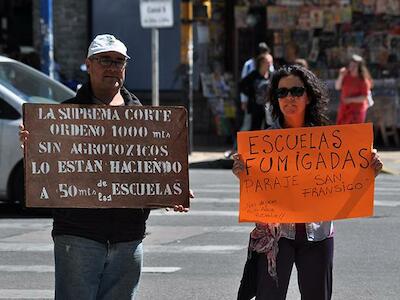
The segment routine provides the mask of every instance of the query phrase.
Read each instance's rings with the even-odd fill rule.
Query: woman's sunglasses
[[[305,89],[304,87],[295,87],[297,86],[289,88],[278,88],[276,91],[276,97],[279,98],[283,98],[288,96],[289,92],[290,92],[291,95],[295,97],[300,97],[304,95]]]

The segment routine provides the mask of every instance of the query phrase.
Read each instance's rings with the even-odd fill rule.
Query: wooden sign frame
[[[75,208],[140,208],[184,206],[189,208],[188,141],[188,131],[187,112],[184,107],[121,106],[48,104],[23,104],[24,127],[29,131],[29,136],[24,148],[26,207]]]

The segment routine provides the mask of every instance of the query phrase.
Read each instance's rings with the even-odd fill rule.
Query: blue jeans
[[[71,235],[54,236],[55,274],[55,300],[108,300],[115,299],[124,300],[133,299],[137,290],[142,268],[143,255],[142,240],[110,244],[97,242],[93,240]]]

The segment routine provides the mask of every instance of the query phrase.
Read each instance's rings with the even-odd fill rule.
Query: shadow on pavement
[[[51,218],[52,214],[51,209],[43,208],[21,208],[19,205],[15,204],[10,204],[6,202],[0,202],[0,219],[11,218]]]
[[[217,160],[203,161],[190,163],[189,166],[189,168],[194,169],[232,169],[233,161],[232,159],[219,159]]]

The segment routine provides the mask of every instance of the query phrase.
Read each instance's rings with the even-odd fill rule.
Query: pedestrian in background
[[[247,111],[249,98],[245,93],[240,93],[240,102],[237,106],[236,113],[236,129],[242,131],[247,130],[251,130],[252,122],[252,114]],[[269,73],[272,73],[274,70],[273,59],[270,48],[265,42],[260,42],[258,46],[256,55],[247,60],[244,64],[242,68],[241,77],[241,81],[244,78],[256,69],[256,61],[258,57],[263,56],[269,56],[269,59],[272,59],[269,69]],[[233,149],[225,151],[224,156],[227,158],[231,158],[232,154],[236,152],[237,146],[237,141],[235,136],[232,148]],[[269,112],[266,107],[264,111],[265,115],[264,119],[268,119]]]
[[[251,125],[249,130],[259,130],[268,126],[266,122],[266,100],[270,77],[270,67],[273,62],[272,56],[269,54],[258,56],[256,60],[256,69],[254,70],[239,82],[239,89],[241,93],[246,95],[248,99],[246,103],[245,109],[251,116]],[[272,120],[270,120],[271,124]]]
[[[271,73],[274,71],[273,58],[271,54],[271,51],[269,47],[265,42],[262,42],[258,44],[257,53],[255,56],[249,59],[244,63],[241,74],[241,79],[243,79],[257,68],[256,63],[257,58],[263,55],[269,55],[272,60],[270,64],[269,71]],[[249,97],[242,93],[240,94],[241,106],[242,110],[246,113],[248,98]],[[250,128],[244,128],[241,130],[247,130]]]
[[[284,50],[283,57],[277,58],[276,61],[276,65],[278,68],[282,67],[286,65],[292,65],[296,64],[296,59],[298,59],[300,50],[298,45],[297,44],[297,43],[291,41],[291,42],[286,43],[284,46]]]
[[[238,294],[238,300],[250,300],[255,296],[257,300],[285,300],[293,264],[295,264],[297,269],[299,290],[303,300],[331,300],[332,290],[333,243],[333,224],[330,220],[325,222],[307,223],[257,224],[250,236],[248,256]],[[319,79],[310,71],[301,66],[294,65],[284,67],[276,71],[272,77],[267,100],[272,104],[272,114],[276,122],[272,129],[307,127],[328,125],[328,119],[326,115],[328,101],[327,90]],[[244,163],[239,154],[234,155],[233,173],[239,178],[244,169]],[[377,176],[383,165],[375,150],[373,150],[371,165]]]
[[[303,68],[309,69],[309,66],[307,60],[303,58],[296,58],[294,62],[295,65],[299,65],[305,67]]]
[[[54,220],[52,234],[54,242],[55,274],[55,300],[64,300],[80,299],[89,300],[123,300],[134,299],[138,286],[141,274],[143,254],[142,241],[145,235],[146,221],[151,210],[145,208],[131,209],[120,208],[98,209],[84,209],[54,209],[53,214]],[[123,85],[127,63],[129,58],[126,46],[112,35],[104,34],[96,36],[89,46],[86,61],[87,71],[89,75],[89,81],[78,90],[76,97],[65,101],[64,104],[91,104],[117,106],[134,105],[141,105],[136,96],[128,91]],[[29,133],[21,124],[20,138],[23,143],[29,142]],[[178,211],[188,211],[180,205],[173,208]]]
[[[371,97],[371,90],[373,82],[370,73],[367,68],[364,60],[361,56],[354,54],[352,56],[348,66],[340,69],[338,77],[335,83],[335,89],[340,91],[340,99],[336,124],[347,124],[364,123],[369,105],[368,97]]]

